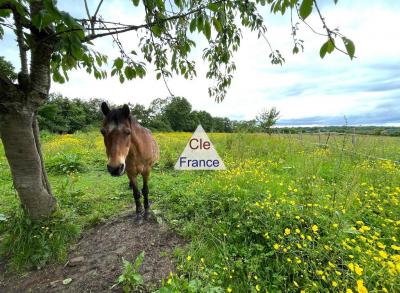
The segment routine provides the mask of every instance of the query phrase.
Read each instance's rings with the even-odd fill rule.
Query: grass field
[[[161,148],[161,159],[151,177],[150,198],[153,202],[152,209],[182,236],[190,240],[188,246],[176,252],[177,271],[163,282],[162,292],[336,292],[397,292],[400,286],[400,165],[390,161],[375,160],[352,153],[351,137],[330,138],[330,147],[315,145],[315,137],[303,135],[303,141],[283,136],[269,136],[258,134],[209,134],[228,170],[221,172],[177,172],[172,168],[191,135],[187,133],[156,133],[156,138]],[[126,177],[114,178],[106,174],[104,149],[101,135],[97,131],[70,135],[42,134],[44,154],[52,185],[60,207],[54,219],[47,223],[30,223],[20,210],[3,150],[0,144],[0,226],[2,253],[10,256],[10,269],[22,269],[65,258],[68,246],[84,228],[132,207],[132,197]],[[361,153],[396,160],[400,160],[400,138],[362,136],[357,141],[356,150]]]

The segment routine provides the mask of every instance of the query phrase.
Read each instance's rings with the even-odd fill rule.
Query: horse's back
[[[159,158],[160,157],[159,152],[159,148],[157,143],[153,136],[151,131],[137,123],[137,126],[136,126],[139,131],[140,135],[139,140],[141,143],[142,154],[144,161],[146,161],[150,166],[151,167]]]

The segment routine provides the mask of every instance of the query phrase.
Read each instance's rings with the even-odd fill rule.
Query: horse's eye
[[[104,128],[103,128],[99,131],[101,132],[103,136],[107,133],[106,132]]]
[[[131,134],[131,130],[129,129],[125,129],[124,132],[126,135],[130,135]]]

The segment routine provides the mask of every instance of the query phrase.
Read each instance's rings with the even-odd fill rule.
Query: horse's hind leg
[[[132,184],[133,194],[135,202],[136,210],[136,222],[140,223],[141,221],[142,213],[143,211],[142,206],[140,200],[140,192],[138,188],[136,176],[132,176],[130,179],[130,181]]]
[[[145,172],[142,174],[143,178],[143,185],[142,192],[144,200],[144,218],[147,219],[149,218],[149,202],[148,198],[149,190],[148,184],[149,178],[149,172]]]

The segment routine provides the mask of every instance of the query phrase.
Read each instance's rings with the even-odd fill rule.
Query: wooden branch
[[[85,8],[87,15],[89,19],[91,18],[89,10],[88,5],[86,0],[84,0]]]
[[[23,28],[20,21],[20,14],[16,13],[13,12],[14,20],[16,28],[15,31],[17,37],[17,41],[20,55],[21,67],[21,73],[27,76],[29,74],[28,69],[27,57],[26,50],[27,52],[27,47],[25,44],[23,33]]]
[[[37,31],[36,29],[31,29],[31,38],[32,42],[31,51],[30,74],[30,79],[32,90],[32,92],[35,92],[34,98],[30,98],[31,102],[39,104],[47,97],[49,90],[51,81],[50,74],[50,70],[51,54],[54,52],[55,38],[48,38],[55,33],[49,26],[46,30]],[[30,5],[31,15],[34,15],[43,9],[43,1],[30,1]]]
[[[161,22],[166,22],[178,19],[183,18],[201,11],[207,7],[206,5],[201,5],[201,6],[185,13],[181,13],[176,15],[171,16],[167,18],[158,20],[157,22],[148,23],[139,25],[131,25],[124,29],[118,30],[114,32],[110,32],[99,34],[93,34],[86,37],[83,41],[83,42],[87,42],[93,40],[97,38],[103,37],[115,34],[123,33],[131,31],[138,30],[142,28],[146,28],[150,29],[153,26],[160,23]],[[216,4],[228,1],[226,0],[219,0],[217,1],[209,3],[212,4]]]
[[[337,47],[332,36],[333,33],[335,36],[339,34],[334,32],[333,32],[329,29],[321,12],[320,11],[319,7],[316,0],[313,0],[314,3],[321,21],[325,30],[326,30],[328,37],[333,45],[334,45],[335,49],[336,49],[341,52],[345,54],[345,55],[349,55],[348,53],[341,49]]]
[[[93,20],[96,20],[96,17],[103,2],[103,0],[100,0],[100,1],[95,12],[93,16]]]
[[[84,0],[85,8],[86,12],[90,22],[91,32],[92,30],[91,34],[94,35],[94,24],[93,19],[90,14],[87,2],[87,0]]]

